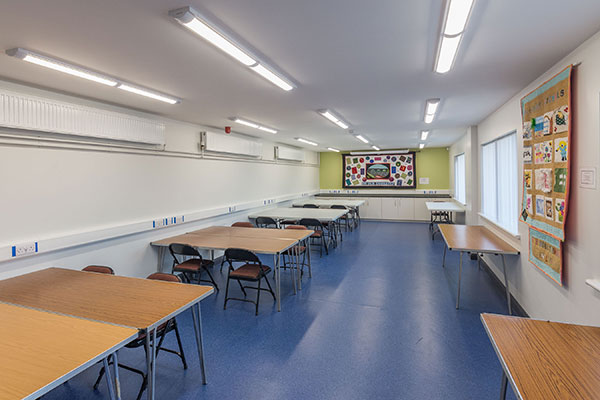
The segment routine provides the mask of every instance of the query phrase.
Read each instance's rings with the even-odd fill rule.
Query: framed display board
[[[571,79],[572,65],[568,67],[522,99],[521,104],[523,131],[523,194],[521,210],[521,220],[530,226],[530,261],[555,281],[562,285],[562,243],[565,239],[565,224],[567,219],[571,153],[569,145],[572,133],[571,124]]]
[[[342,186],[345,188],[380,188],[403,189],[412,189],[416,188],[416,173],[415,152],[381,154],[342,154],[343,164]]]

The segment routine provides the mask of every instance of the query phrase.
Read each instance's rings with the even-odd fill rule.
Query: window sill
[[[491,224],[496,228],[502,231],[502,232],[510,237],[520,241],[521,236],[517,233],[512,232],[501,226],[496,222],[489,218],[485,215],[479,211],[478,215]]]

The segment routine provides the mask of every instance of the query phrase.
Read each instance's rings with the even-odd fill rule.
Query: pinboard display
[[[416,188],[416,173],[415,152],[383,154],[345,154],[342,156],[343,162],[343,188],[380,188],[403,189],[412,189]]]

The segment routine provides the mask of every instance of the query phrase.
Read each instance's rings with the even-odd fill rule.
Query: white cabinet
[[[398,219],[403,220],[415,220],[414,208],[414,204],[415,198],[397,198],[398,210]]]
[[[388,220],[397,220],[398,218],[397,203],[397,199],[391,198],[381,198],[381,218]]]
[[[430,221],[430,213],[426,206],[426,202],[433,201],[433,199],[425,198],[415,198],[414,201],[414,219],[418,221]]]
[[[382,198],[382,219],[389,220],[414,220],[414,198]]]
[[[362,206],[360,206],[360,214],[361,218],[370,219],[382,219],[382,198],[367,198]]]

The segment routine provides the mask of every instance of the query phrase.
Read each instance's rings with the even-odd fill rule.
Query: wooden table
[[[509,380],[517,399],[570,400],[598,399],[600,392],[600,327],[585,326],[482,313],[481,319],[502,366],[503,372],[500,398],[505,399],[507,383]]]
[[[463,253],[489,254],[500,255],[502,259],[504,277],[505,281],[508,310],[509,314],[512,314],[509,285],[506,269],[505,255],[517,255],[521,252],[500,238],[484,226],[468,225],[438,224],[439,228],[446,245],[444,249],[443,261],[442,266],[445,267],[446,249],[460,252],[459,273],[456,308],[459,308]]]
[[[336,209],[328,209],[320,208],[316,209],[312,208],[304,208],[294,207],[290,208],[280,207],[259,211],[249,215],[248,218],[253,219],[261,217],[270,217],[277,221],[287,220],[292,221],[298,221],[304,218],[310,218],[319,220],[322,224],[326,224],[333,235],[330,235],[333,241],[335,247],[337,244],[337,238],[336,221],[340,218],[348,213],[348,210]]]
[[[146,333],[146,345],[148,380],[148,398],[154,398],[155,348],[150,342],[156,340],[156,330],[158,326],[190,308],[193,316],[195,333],[203,383],[206,382],[203,353],[200,308],[199,302],[215,291],[212,286],[189,285],[170,282],[124,277],[58,268],[49,268],[0,281],[0,302],[4,302],[91,320],[116,324],[137,329]]]
[[[344,206],[352,210],[351,216],[353,220],[351,227],[357,227],[360,220],[360,216],[359,207],[365,203],[365,200],[358,200],[338,198],[339,199],[313,199],[296,201],[292,203],[292,207],[302,207],[306,204],[314,204],[320,208],[324,208],[329,209],[335,205],[339,205]]]
[[[365,200],[359,200],[345,199],[342,198],[338,199],[312,199],[296,201],[291,204],[295,207],[301,207],[305,204],[314,204],[322,208],[329,208],[333,205],[341,205],[352,208],[357,208],[365,203]]]
[[[200,249],[213,251],[216,250],[225,250],[229,248],[239,248],[249,250],[255,253],[273,255],[276,280],[276,298],[278,311],[281,311],[280,288],[280,262],[281,254],[291,248],[299,242],[300,238],[304,239],[309,237],[314,232],[310,230],[298,230],[291,234],[292,230],[253,228],[237,228],[237,230],[223,229],[228,227],[212,227],[217,229],[207,228],[208,230],[203,234],[198,232],[185,234],[172,237],[153,242],[150,244],[159,248],[159,268],[162,267],[165,250],[170,244],[177,243],[183,244]],[[254,234],[261,235],[282,235],[295,236],[295,238],[275,237],[255,237]],[[296,279],[294,276],[294,290],[296,290]],[[232,232],[236,232],[236,236],[231,235]],[[228,231],[230,234],[224,233]]]
[[[91,366],[102,360],[108,373],[107,380],[111,399],[120,398],[118,371],[115,366],[115,386],[106,359],[139,335],[135,329],[60,315],[8,304],[0,303],[0,376],[2,377],[0,385],[0,400],[25,399],[36,399]]]

